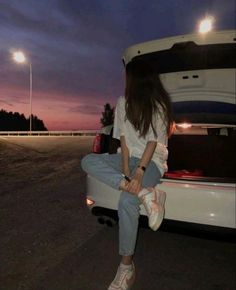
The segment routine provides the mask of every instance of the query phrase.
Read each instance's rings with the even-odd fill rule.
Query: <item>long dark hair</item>
[[[158,136],[153,123],[153,118],[154,114],[159,114],[162,118],[167,130],[167,134],[170,135],[172,122],[172,114],[170,97],[161,82],[159,75],[155,69],[148,62],[141,60],[132,60],[126,67],[126,86],[125,90],[126,106],[125,106],[127,118],[139,133],[141,137],[145,137],[151,125],[155,136]],[[161,115],[160,108],[163,113]]]

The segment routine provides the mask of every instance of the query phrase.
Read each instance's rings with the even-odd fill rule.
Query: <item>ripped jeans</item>
[[[140,201],[138,197],[128,192],[121,192],[118,208],[119,224],[119,255],[126,256],[133,255],[135,250],[140,212]],[[93,153],[84,157],[81,162],[82,169],[87,173],[93,177],[117,190],[118,190],[122,179],[122,157],[120,153],[114,154],[93,154]],[[154,187],[160,182],[161,174],[155,163],[151,161],[145,170],[142,181],[142,187]],[[136,157],[129,157],[129,168],[132,176],[140,162],[140,159]]]

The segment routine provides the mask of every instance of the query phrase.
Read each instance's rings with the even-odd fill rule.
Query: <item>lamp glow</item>
[[[199,27],[199,33],[204,33],[202,34],[210,32],[213,28],[213,24],[214,18],[212,17],[208,17],[204,19],[200,22]]]
[[[13,57],[14,61],[18,62],[19,63],[24,63],[26,60],[26,58],[23,52],[19,51],[13,53]]]
[[[181,124],[176,124],[177,127],[183,129],[188,129],[192,127],[193,126],[189,123],[179,123]]]

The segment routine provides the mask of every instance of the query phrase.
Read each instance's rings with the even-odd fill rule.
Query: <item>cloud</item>
[[[31,1],[26,1],[20,3],[14,0],[9,2],[5,1],[0,4],[1,43],[2,45],[1,64],[7,57],[9,60],[5,64],[0,74],[0,78],[7,84],[20,86],[23,90],[28,77],[28,73],[27,68],[16,66],[10,59],[9,47],[14,48],[15,47],[24,49],[28,58],[32,62],[33,74],[33,89],[45,92],[51,92],[54,96],[56,92],[66,95],[82,95],[100,98],[106,97],[113,98],[120,94],[122,89],[122,79],[121,72],[122,68],[121,57],[122,50],[119,47],[126,41],[126,37],[121,28],[116,18],[111,12],[115,11],[115,7],[106,9],[96,1],[91,1],[89,5],[86,1],[70,1],[70,6],[67,1],[38,1],[34,3],[34,8]]]
[[[94,105],[90,105],[85,103],[86,104],[81,104],[77,106],[69,108],[69,112],[84,114],[89,115],[100,115],[103,109],[103,106],[95,104]]]
[[[11,107],[14,105],[12,103],[5,101],[7,100],[0,99],[0,104],[2,105],[6,105]]]

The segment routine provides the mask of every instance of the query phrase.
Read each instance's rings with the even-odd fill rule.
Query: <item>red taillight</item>
[[[97,134],[95,138],[94,137],[93,147],[92,149],[93,153],[101,153],[101,138],[102,138],[101,134]]]

